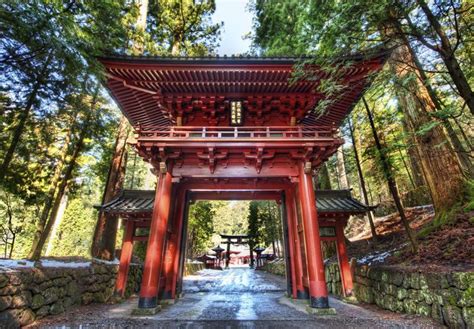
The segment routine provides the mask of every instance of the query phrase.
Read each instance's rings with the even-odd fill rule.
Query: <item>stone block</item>
[[[426,282],[427,285],[430,290],[443,289],[449,288],[449,283],[447,277],[445,273],[431,272],[429,273],[425,273],[424,275]]]
[[[87,293],[82,294],[81,299],[81,303],[85,305],[92,303],[94,301],[94,297],[93,293],[85,292]]]
[[[474,307],[464,307],[462,310],[462,316],[467,327],[468,328],[474,328]]]
[[[473,287],[469,287],[465,290],[460,292],[460,295],[458,301],[458,305],[462,307],[473,307],[474,305],[474,285]]]
[[[332,316],[337,315],[335,308],[330,308],[332,307],[326,308],[313,308],[308,305],[307,307],[306,305],[306,309],[309,314],[312,314],[320,316]]]
[[[435,302],[431,305],[431,317],[440,323],[443,323],[443,320],[442,307],[439,303]]]
[[[40,294],[35,294],[32,298],[31,308],[35,310],[40,308],[45,305],[45,298]]]
[[[0,296],[0,311],[1,311],[5,310],[11,306],[12,301],[12,297],[8,295],[4,296]]]
[[[70,281],[67,286],[66,289],[66,294],[69,296],[75,296],[79,294],[79,289],[78,285],[76,281]]]
[[[32,296],[30,292],[28,291],[22,291],[21,293],[16,295],[12,296],[11,306],[9,307],[14,308],[22,308],[29,307],[31,304],[32,300]]]
[[[443,316],[444,320],[449,328],[462,328],[462,329],[466,328],[466,326],[462,317],[461,309],[456,306],[450,305],[444,305],[442,311]]]
[[[423,303],[418,303],[416,311],[416,315],[417,314],[429,317],[430,315],[431,317],[431,312],[432,310],[430,305]]]
[[[36,317],[34,312],[30,309],[10,309],[0,313],[0,328],[17,328],[22,326],[26,326],[34,321]]]
[[[63,303],[59,300],[50,306],[50,311],[49,309],[50,314],[54,314],[52,315],[63,313],[65,311]]]
[[[42,318],[50,314],[49,312],[50,308],[48,305],[47,305],[40,307],[36,312],[36,317],[38,318]]]
[[[396,296],[398,300],[404,300],[408,295],[408,291],[404,288],[400,288],[402,287],[398,288],[396,292]]]
[[[0,289],[0,296],[11,295],[13,295],[19,293],[22,289],[24,287],[20,286],[16,286],[10,285],[9,284],[4,287]]]
[[[0,273],[0,288],[2,288],[6,286],[8,284],[9,280],[8,276],[6,274],[2,273]]]
[[[159,305],[155,306],[157,307],[151,308],[136,308],[132,310],[132,315],[137,316],[148,316],[157,314],[161,309],[161,306]]]
[[[451,285],[456,287],[461,290],[465,290],[469,288],[470,287],[474,289],[474,272],[453,272],[448,277],[449,282]]]
[[[58,288],[54,287],[51,287],[45,290],[41,293],[45,299],[45,304],[50,304],[55,302],[59,299],[59,295]]]

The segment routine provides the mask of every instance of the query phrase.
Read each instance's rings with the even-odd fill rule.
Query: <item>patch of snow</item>
[[[19,259],[21,260],[7,259],[0,259],[0,270],[7,270],[11,268],[29,268],[34,267],[34,261],[25,260]]]
[[[110,261],[97,258],[93,258],[93,262],[101,263],[105,264],[114,265],[119,265],[120,262],[119,259],[115,258],[114,260]]]
[[[69,262],[53,260],[46,259],[40,261],[42,266],[44,267],[48,267],[69,268],[78,268],[89,267],[91,264],[91,262]]]

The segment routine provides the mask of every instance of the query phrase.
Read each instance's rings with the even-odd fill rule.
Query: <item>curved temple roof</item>
[[[132,125],[168,126],[175,124],[177,112],[194,107],[198,104],[207,110],[211,107],[220,108],[226,106],[225,101],[234,98],[245,99],[249,104],[263,104],[268,107],[278,103],[281,108],[299,109],[298,118],[300,124],[317,126],[338,125],[352,108],[370,82],[370,75],[381,70],[389,51],[384,50],[368,54],[348,57],[341,59],[346,64],[341,67],[341,79],[344,89],[333,100],[322,115],[316,113],[312,110],[325,96],[317,91],[317,87],[327,74],[314,65],[309,66],[312,72],[311,79],[300,80],[294,83],[290,81],[294,72],[294,66],[307,58],[231,57],[203,57],[199,58],[185,57],[104,57],[99,59],[105,67],[109,91]]]
[[[154,201],[155,191],[151,190],[123,190],[121,194],[116,198],[108,203],[96,208],[104,212],[113,213],[127,217],[151,217]],[[352,215],[365,213],[371,209],[371,207],[363,204],[352,197],[350,190],[316,190],[316,197],[318,213],[323,214],[327,214],[334,213]]]

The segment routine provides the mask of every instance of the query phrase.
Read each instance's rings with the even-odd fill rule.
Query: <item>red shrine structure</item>
[[[339,69],[340,83],[343,87],[339,95],[330,99],[318,91],[318,86],[327,74],[314,65],[306,66],[311,72],[310,78],[291,82],[297,58],[255,58],[251,57],[193,58],[108,57],[100,59],[106,69],[108,89],[135,130],[134,148],[142,158],[154,166],[157,177],[156,191],[152,192],[152,198],[124,198],[124,194],[109,204],[101,206],[102,211],[116,211],[126,219],[126,229],[120,262],[117,286],[118,293],[123,293],[134,240],[145,238],[148,242],[138,308],[155,309],[160,299],[174,299],[180,293],[185,256],[187,213],[190,202],[196,200],[275,200],[281,203],[287,251],[287,278],[289,293],[295,298],[309,298],[313,308],[329,308],[320,241],[326,239],[337,240],[344,292],[349,295],[352,289],[352,280],[344,244],[343,228],[349,215],[367,210],[344,209],[343,201],[354,206],[355,201],[345,192],[315,191],[313,184],[314,174],[318,167],[332,155],[344,141],[338,136],[338,127],[369,85],[371,75],[382,69],[387,53],[376,53],[371,55],[344,58],[346,64]],[[319,194],[324,198],[324,193],[346,193],[329,201],[328,212],[318,214]],[[136,237],[136,227],[149,227],[149,236]],[[322,99],[329,104],[322,113],[315,112],[315,108]]]

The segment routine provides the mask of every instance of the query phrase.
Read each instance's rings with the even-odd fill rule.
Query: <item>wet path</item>
[[[304,301],[293,301],[285,297],[285,279],[264,272],[251,270],[247,268],[234,268],[226,271],[204,270],[193,276],[186,277],[184,284],[184,296],[173,305],[164,306],[161,312],[153,316],[140,317],[130,316],[137,303],[136,298],[117,305],[92,305],[75,308],[62,315],[42,320],[35,327],[58,328],[70,327],[79,328],[140,328],[144,327],[159,328],[324,328],[432,328],[439,327],[432,321],[422,317],[396,314],[365,307],[347,304],[331,298],[330,303],[337,311],[337,316],[317,316],[307,313]]]

